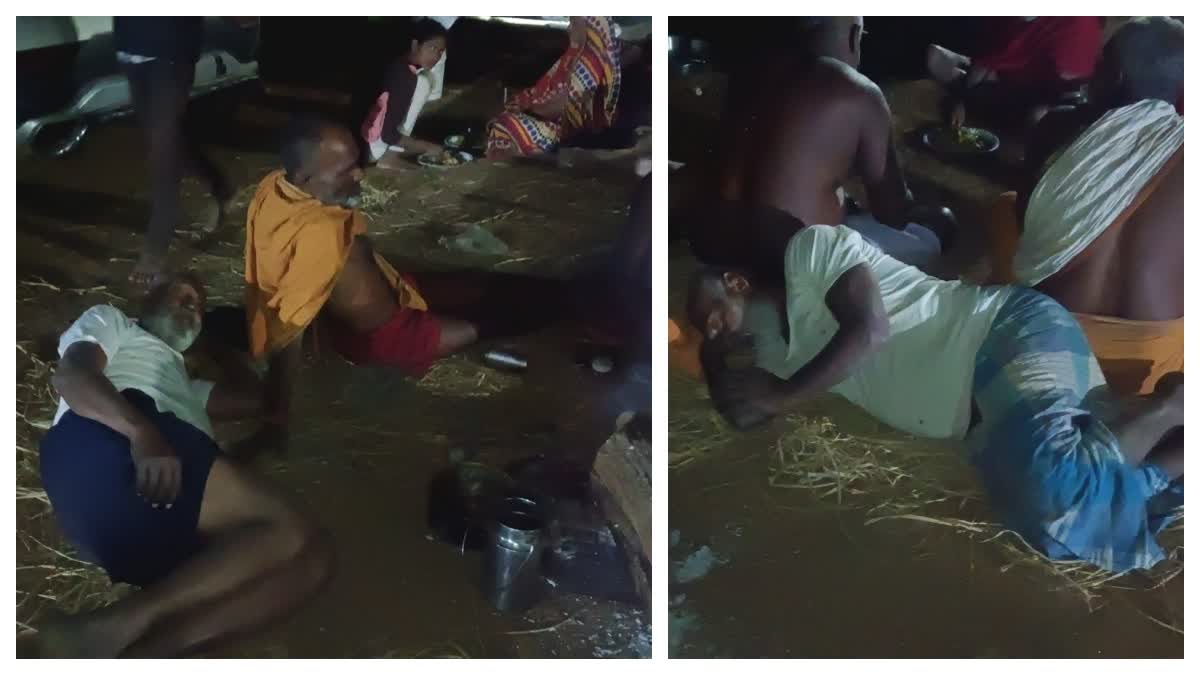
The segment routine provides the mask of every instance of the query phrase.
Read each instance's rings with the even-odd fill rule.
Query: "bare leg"
[[[151,191],[151,213],[140,257],[129,279],[139,284],[152,285],[161,279],[166,265],[168,250],[180,217],[179,186],[187,160],[183,132],[183,122],[192,76],[189,67],[161,60],[132,66],[128,69],[128,78],[137,113],[144,131],[148,150],[148,169]]]
[[[1129,464],[1140,465],[1169,432],[1184,425],[1183,389],[1183,373],[1172,373],[1163,377],[1159,382],[1154,393],[1138,403],[1126,418],[1109,426],[1119,441],[1121,451]]]
[[[43,654],[52,656],[109,657],[118,655],[169,618],[178,623],[175,634],[208,642],[227,635],[238,635],[289,609],[310,596],[320,584],[309,583],[279,595],[278,586],[265,583],[275,575],[300,574],[306,579],[329,576],[329,548],[312,520],[301,514],[279,491],[261,479],[220,457],[213,465],[202,504],[199,531],[213,538],[213,543],[160,582],[108,607],[47,625],[41,633]],[[237,612],[246,610],[238,595],[239,589],[257,587],[277,589],[275,594],[255,592],[259,604],[249,616]],[[211,616],[222,608],[223,629],[213,628]],[[188,613],[197,624],[189,624]]]
[[[182,655],[213,647],[219,643],[246,636],[287,615],[318,592],[328,580],[332,562],[328,547],[321,546],[270,573],[250,581],[226,596],[173,616],[167,621],[160,622],[148,634],[125,651],[121,656],[135,658],[158,658]]]
[[[437,352],[439,357],[444,357],[457,352],[477,342],[479,338],[479,331],[475,324],[463,320],[444,317],[439,317],[441,332]]]

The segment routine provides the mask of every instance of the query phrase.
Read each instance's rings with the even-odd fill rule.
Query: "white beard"
[[[140,321],[142,327],[176,351],[182,353],[186,351],[196,340],[200,332],[199,322],[191,322],[185,327],[175,320],[170,313],[160,311],[143,317]]]

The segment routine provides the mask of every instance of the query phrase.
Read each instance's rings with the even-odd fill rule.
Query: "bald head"
[[[861,60],[861,42],[864,24],[862,16],[849,16],[845,17],[803,17],[801,21],[802,38],[809,51],[815,56],[834,58],[857,69]]]
[[[357,142],[351,133],[341,126],[316,117],[298,116],[290,121],[283,134],[280,156],[288,181],[324,203],[354,207],[361,192],[362,171],[359,165],[359,151]]]

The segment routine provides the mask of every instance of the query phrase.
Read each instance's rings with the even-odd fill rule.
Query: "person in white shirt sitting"
[[[189,378],[183,355],[200,333],[205,301],[204,286],[194,277],[180,276],[149,291],[139,321],[108,304],[90,308],[62,335],[59,346],[61,358],[51,382],[62,398],[53,424],[40,444],[40,470],[44,487],[63,533],[82,555],[101,566],[112,580],[139,586],[141,590],[100,610],[50,620],[28,639],[24,651],[46,657],[177,656],[247,633],[281,618],[318,592],[331,575],[334,554],[326,533],[291,496],[223,455],[213,438],[212,421],[253,416],[262,412],[260,393]]]
[[[968,438],[970,454],[995,509],[1025,540],[1052,559],[1082,559],[1115,572],[1151,567],[1165,557],[1154,536],[1175,517],[1182,498],[1183,373],[1165,376],[1154,393],[1129,402],[1108,400],[1104,377],[1076,319],[1056,301],[1031,289],[1001,286],[983,287],[936,279],[879,251],[847,226],[812,225],[791,238],[784,257],[785,287],[760,286],[736,269],[706,269],[695,276],[688,298],[689,317],[705,337],[700,356],[715,406],[739,429],[787,412],[796,402],[832,390],[899,431],[932,438]]]
[[[405,54],[390,66],[379,94],[363,123],[361,131],[369,153],[369,159],[382,168],[395,168],[404,154],[440,154],[445,149],[439,144],[414,137],[413,129],[426,103],[430,99],[433,82],[430,72],[440,61],[446,50],[446,28],[439,22],[426,18],[421,18],[413,23],[412,36]]]

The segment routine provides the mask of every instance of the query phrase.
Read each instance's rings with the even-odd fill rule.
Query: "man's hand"
[[[731,425],[740,430],[748,429],[769,419],[774,414],[776,393],[782,381],[754,365],[755,355],[753,335],[744,333],[721,336],[705,342],[701,347],[701,360],[713,402],[718,411]]]
[[[169,509],[178,498],[181,484],[181,467],[179,459],[175,451],[157,429],[147,422],[138,427],[130,437],[130,452],[136,468],[137,493],[151,503],[154,508],[164,506]]]

